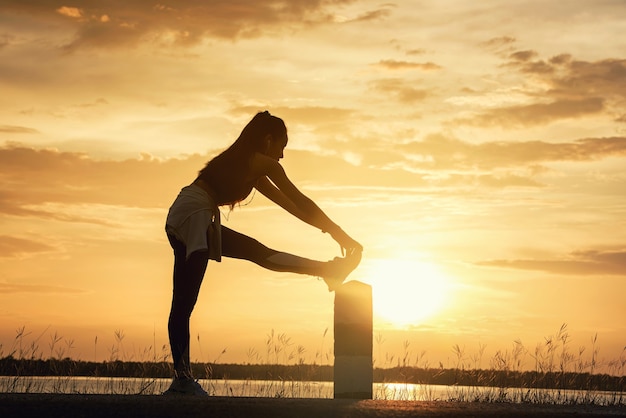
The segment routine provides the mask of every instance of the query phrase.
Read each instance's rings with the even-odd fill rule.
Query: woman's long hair
[[[208,162],[200,172],[199,177],[207,180],[215,190],[229,195],[229,191],[242,187],[242,182],[247,176],[251,157],[258,152],[264,152],[267,145],[265,139],[268,134],[278,138],[286,134],[286,126],[282,119],[272,115],[267,110],[256,114],[244,128],[238,138],[231,146]],[[235,202],[230,205],[234,206]]]

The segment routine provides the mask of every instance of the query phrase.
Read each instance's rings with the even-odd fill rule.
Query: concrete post
[[[356,281],[350,281],[338,287],[335,292],[334,327],[334,398],[365,399],[372,399],[373,389],[373,361],[372,357],[373,347],[372,341],[373,327],[372,286]]]

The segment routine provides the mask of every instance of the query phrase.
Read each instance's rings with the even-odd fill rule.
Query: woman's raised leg
[[[336,258],[331,261],[325,262],[314,260],[275,250],[268,247],[248,236],[222,226],[222,256],[248,260],[272,271],[290,272],[321,277],[325,280],[331,290],[343,281],[360,262],[360,253],[343,258]]]

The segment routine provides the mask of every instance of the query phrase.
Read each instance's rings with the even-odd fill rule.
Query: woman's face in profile
[[[286,133],[279,137],[272,137],[269,142],[268,147],[265,154],[270,157],[278,161],[284,157],[283,152],[287,144],[287,137]]]

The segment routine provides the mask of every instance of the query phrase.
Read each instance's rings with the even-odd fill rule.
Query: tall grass
[[[425,351],[416,355],[410,351],[410,342],[405,341],[399,356],[385,354],[379,379],[387,383],[378,389],[377,398],[428,400],[437,400],[433,385],[445,384],[449,387],[445,398],[451,400],[477,402],[514,402],[552,404],[599,404],[626,405],[626,346],[617,358],[600,365],[596,334],[591,341],[591,354],[585,357],[586,347],[581,347],[572,351],[567,325],[563,324],[555,334],[548,337],[530,350],[517,339],[510,349],[498,350],[489,360],[489,369],[481,368],[485,349],[485,345],[480,345],[476,354],[468,354],[465,348],[458,345],[452,347],[452,368],[445,368],[440,362],[439,367],[431,367],[425,357]],[[380,335],[375,338],[380,359],[384,340]],[[526,370],[528,360],[533,366],[533,370]],[[605,373],[597,373],[601,365]]]
[[[95,364],[71,359],[75,340],[64,338],[56,332],[50,334],[46,347],[42,346],[42,339],[48,329],[30,340],[26,339],[32,335],[24,326],[16,330],[16,336],[7,352],[4,351],[4,346],[0,343],[0,361],[10,364],[11,370],[2,369],[1,373],[7,377],[0,380],[0,392],[14,392],[37,393],[47,392],[58,393],[76,393],[86,391],[85,383],[75,377],[85,376],[83,369],[86,364],[91,365]],[[169,349],[165,344],[158,353],[152,345],[141,351],[137,357],[126,352],[124,345],[125,333],[117,329],[114,333],[114,342],[108,349],[108,359],[94,367],[89,367],[90,373],[89,377],[97,378],[107,376],[99,379],[92,379],[88,391],[94,393],[127,394],[155,393],[155,385],[158,379],[153,377],[155,371],[148,373],[148,369],[160,365],[164,374],[171,375],[171,368],[168,363]],[[128,376],[127,369],[130,362],[135,366],[139,365],[143,373],[134,372],[138,377],[119,379],[120,376]],[[94,358],[97,358],[98,338],[94,339]],[[45,380],[37,377],[46,376]]]
[[[573,350],[568,329],[564,323],[557,332],[530,349],[516,340],[509,349],[497,351],[490,359],[484,359],[486,346],[480,345],[473,354],[457,344],[451,348],[452,358],[449,366],[430,364],[425,351],[415,350],[411,342],[406,341],[392,354],[384,352],[385,340],[381,333],[374,337],[374,371],[376,399],[414,400],[441,400],[481,402],[508,402],[601,405],[626,405],[626,346],[617,359],[606,362],[600,362],[597,335],[592,338],[590,351],[583,346]],[[106,393],[115,394],[158,394],[167,388],[172,371],[168,346],[156,347],[156,343],[138,352],[126,349],[126,334],[121,329],[113,332],[113,344],[106,348],[108,359],[100,363],[72,360],[75,342],[47,329],[36,336],[21,326],[9,348],[0,347],[0,392]],[[246,365],[230,365],[222,361],[226,348],[213,359],[206,359],[199,334],[196,340],[201,359],[193,362],[194,373],[209,393],[231,396],[288,397],[330,397],[329,386],[320,381],[332,381],[332,345],[326,342],[328,329],[325,329],[319,349],[312,352],[293,341],[288,335],[271,330],[266,336],[263,349],[248,349]],[[98,358],[99,340],[94,338],[94,360]],[[489,368],[482,366],[487,360]],[[45,380],[36,375],[46,375]]]

